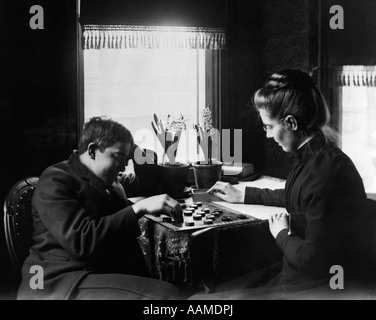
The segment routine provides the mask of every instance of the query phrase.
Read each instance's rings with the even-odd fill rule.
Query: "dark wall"
[[[344,12],[344,30],[333,30],[327,26],[324,30],[329,34],[326,45],[329,50],[329,66],[344,65],[376,65],[376,21],[375,17],[376,7],[376,1],[372,0],[362,0],[358,1],[348,0],[327,0],[323,9],[324,11],[323,15],[328,26],[330,19],[333,15],[329,13],[329,8],[333,5],[342,5]]]
[[[281,1],[265,0],[265,14],[264,33],[265,43],[262,56],[265,67],[264,71],[266,75],[285,69],[299,69],[308,72],[310,71],[310,19],[310,11],[309,0],[293,0]],[[286,153],[272,140],[264,138],[265,144],[265,151],[264,170],[265,174],[282,178],[286,178],[291,168],[292,160],[292,156]]]
[[[345,0],[320,0],[321,8],[321,34],[320,53],[321,63],[319,79],[321,84],[321,88],[329,104],[330,109],[336,108],[335,100],[333,96],[332,85],[332,72],[337,66],[346,65],[376,65],[376,43],[374,40],[376,36],[376,21],[374,13],[376,12],[376,2],[373,0],[363,0],[359,1]],[[341,5],[344,11],[344,29],[340,29],[332,30],[329,25],[330,19],[334,16],[330,12],[330,8],[334,5]],[[334,125],[337,125],[338,119],[333,119]]]
[[[80,21],[85,24],[117,24],[140,25],[166,25],[181,26],[204,27],[225,27],[227,23],[227,4],[228,0],[140,0],[134,1],[112,0],[102,1],[104,0],[82,0]]]
[[[230,38],[229,49],[231,72],[230,89],[231,93],[228,106],[231,127],[243,129],[243,161],[254,162],[258,170],[265,174],[285,179],[292,165],[292,157],[284,152],[275,142],[267,139],[257,114],[249,107],[254,91],[260,87],[267,76],[282,69],[297,68],[308,72],[315,64],[317,46],[315,37],[316,27],[312,20],[312,10],[318,9],[308,0],[292,0],[276,1],[270,0],[258,1],[236,0],[231,2]]]
[[[243,133],[242,145],[243,161],[255,163],[256,169],[261,170],[264,157],[264,150],[262,130],[257,114],[250,106],[251,97],[254,91],[261,83],[263,79],[263,66],[261,53],[264,41],[262,30],[264,21],[263,12],[263,1],[232,0],[229,5],[228,42],[228,49],[226,52],[228,95],[223,104],[222,128],[241,129]]]
[[[0,141],[2,148],[0,178],[0,203],[3,203],[6,194],[17,180],[29,176],[39,176],[46,167],[69,156],[71,150],[77,146],[77,75],[76,14],[75,0],[64,1],[18,0],[2,0],[0,14],[0,131]],[[28,12],[33,5],[41,5],[44,10],[44,30],[32,30],[29,25],[30,18],[34,16]],[[0,271],[2,275],[10,270],[4,243],[2,218],[0,228]],[[4,282],[0,280],[0,290]]]
[[[310,72],[323,92],[331,111],[333,107],[333,103],[331,87],[331,71],[333,67],[346,64],[371,65],[376,64],[376,21],[375,17],[376,5],[375,0],[363,0],[359,1],[347,0],[287,0],[279,1],[269,0],[261,1],[231,0],[230,23],[231,46],[230,50],[231,80],[231,94],[228,103],[230,127],[243,128],[243,152],[244,160],[254,162],[261,170],[265,174],[282,178],[286,178],[292,163],[292,157],[284,152],[273,141],[266,139],[260,125],[250,111],[244,112],[253,92],[260,85],[267,75],[285,68],[295,68]],[[340,5],[344,8],[345,25],[344,30],[331,30],[329,23],[332,16],[329,12],[332,5]]]

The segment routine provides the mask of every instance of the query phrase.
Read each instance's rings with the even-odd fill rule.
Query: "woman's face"
[[[302,140],[296,129],[298,127],[293,125],[288,117],[284,119],[276,119],[271,117],[269,111],[265,109],[260,109],[259,112],[264,125],[266,131],[266,135],[269,139],[273,138],[278,145],[286,152],[292,153],[296,151]]]

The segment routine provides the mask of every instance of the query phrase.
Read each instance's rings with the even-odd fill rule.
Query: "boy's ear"
[[[89,157],[92,159],[95,159],[95,152],[97,148],[96,144],[95,143],[91,143],[88,145],[88,149],[87,149]]]

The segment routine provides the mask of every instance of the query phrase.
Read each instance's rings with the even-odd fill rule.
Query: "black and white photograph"
[[[1,135],[0,202],[3,208],[0,226],[0,300],[114,300],[133,301],[136,317],[197,317],[240,318],[249,300],[376,300],[376,0],[0,0],[0,124]]]

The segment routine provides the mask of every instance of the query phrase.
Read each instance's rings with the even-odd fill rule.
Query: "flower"
[[[203,124],[202,126],[205,132],[206,132],[211,136],[213,135],[215,130],[214,129],[212,123],[212,113],[209,107],[210,106],[203,108],[202,112],[201,117],[202,115]]]
[[[187,126],[186,123],[188,120],[189,119],[184,119],[184,117],[181,113],[180,116],[177,118],[173,117],[172,118],[170,114],[167,117],[166,126],[166,130],[171,131],[186,130]]]
[[[164,122],[158,118],[156,114],[154,114],[154,122],[151,123],[154,131],[162,146],[164,151],[162,159],[162,163],[165,163],[165,159],[166,155],[168,164],[173,165],[180,165],[176,161],[176,157],[178,145],[180,140],[182,130],[186,130],[186,123],[189,119],[184,119],[184,117],[181,113],[178,118],[172,117],[169,115],[167,116],[167,120]]]
[[[197,124],[193,127],[196,129],[197,136],[197,140],[203,152],[205,160],[205,163],[211,165],[213,156],[213,141],[216,142],[217,138],[216,131],[213,127],[212,113],[209,106],[207,106],[202,110],[201,114],[202,122],[204,124]]]

